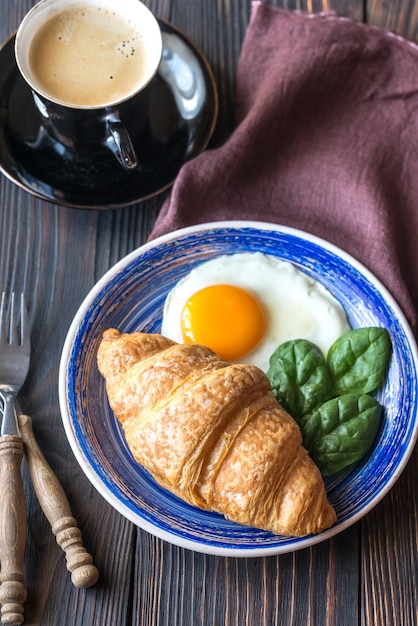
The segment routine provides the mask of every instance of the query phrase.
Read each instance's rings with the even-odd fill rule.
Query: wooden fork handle
[[[22,439],[16,435],[5,435],[0,437],[0,495],[1,499],[0,520],[0,561],[1,565],[0,582],[1,624],[22,624],[24,617],[24,609],[23,605],[28,595],[24,584],[23,563],[25,544],[26,520],[26,513],[25,498],[21,473],[21,463],[23,456],[23,446]]]
[[[99,576],[97,568],[93,564],[93,559],[83,546],[81,532],[72,514],[68,500],[64,491],[56,476],[47,462],[37,443],[32,430],[32,419],[26,415],[20,415],[18,419],[19,427],[24,446],[25,454],[34,488],[41,507],[50,523],[57,542],[65,553],[67,568],[71,573],[71,580],[76,587],[89,587],[96,583]]]

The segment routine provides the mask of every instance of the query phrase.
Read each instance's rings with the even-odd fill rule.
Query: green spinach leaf
[[[300,423],[304,445],[319,468],[324,475],[333,474],[354,463],[358,462],[370,449],[375,439],[380,423],[382,408],[376,400],[369,395],[345,394],[326,402],[310,415],[305,415]]]
[[[336,340],[329,350],[327,357],[327,364],[333,380],[333,395],[339,395],[347,393],[368,393],[376,390],[383,382],[390,355],[391,345],[388,331],[383,328],[369,327],[356,329],[346,333]]]
[[[391,346],[389,333],[383,328],[369,327],[349,331],[336,340],[329,350],[326,361],[317,345],[305,340],[299,339],[286,342],[279,346],[270,359],[268,374],[273,392],[278,400],[300,425],[305,446],[323,474],[333,474],[360,460],[372,446],[380,423],[382,408],[378,402],[368,394],[376,390],[383,382],[390,359]]]
[[[271,356],[269,369],[267,373],[273,392],[280,403],[295,419],[313,410],[320,404],[331,397],[332,381],[324,356],[318,347],[307,340],[299,339],[282,343]]]

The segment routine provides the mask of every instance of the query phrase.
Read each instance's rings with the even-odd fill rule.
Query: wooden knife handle
[[[23,456],[23,448],[22,439],[16,435],[5,435],[0,438],[0,496],[1,500],[0,517],[0,561],[1,565],[0,582],[1,624],[22,624],[24,617],[24,609],[23,605],[28,595],[24,584],[23,563],[25,544],[26,520],[26,513],[25,498],[21,473],[21,464]]]
[[[32,419],[26,415],[20,415],[18,419],[19,427],[25,450],[26,457],[31,477],[37,497],[43,511],[50,523],[57,542],[66,554],[67,569],[71,572],[71,580],[76,587],[89,587],[97,582],[99,575],[97,568],[93,564],[93,558],[86,550],[82,543],[82,535],[72,514],[68,500],[64,491],[56,476],[47,462],[37,443],[32,430]]]

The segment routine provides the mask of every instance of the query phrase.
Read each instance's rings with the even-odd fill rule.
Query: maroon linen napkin
[[[156,222],[151,238],[187,225],[226,219],[261,220],[298,228],[324,238],[356,257],[382,281],[400,304],[415,332],[417,328],[418,273],[418,47],[393,34],[328,13],[313,15],[290,12],[254,2],[240,57],[237,77],[234,131],[221,147],[204,152],[182,168]]]

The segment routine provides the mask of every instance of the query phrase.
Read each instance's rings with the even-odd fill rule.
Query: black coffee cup
[[[68,151],[93,151],[99,143],[111,151],[122,168],[129,170],[138,166],[138,158],[124,121],[134,108],[136,125],[141,118],[141,106],[146,114],[146,89],[156,75],[162,56],[162,36],[158,21],[145,5],[138,0],[79,0],[41,0],[24,17],[16,34],[15,51],[17,65],[22,76],[30,87],[46,133]]]

